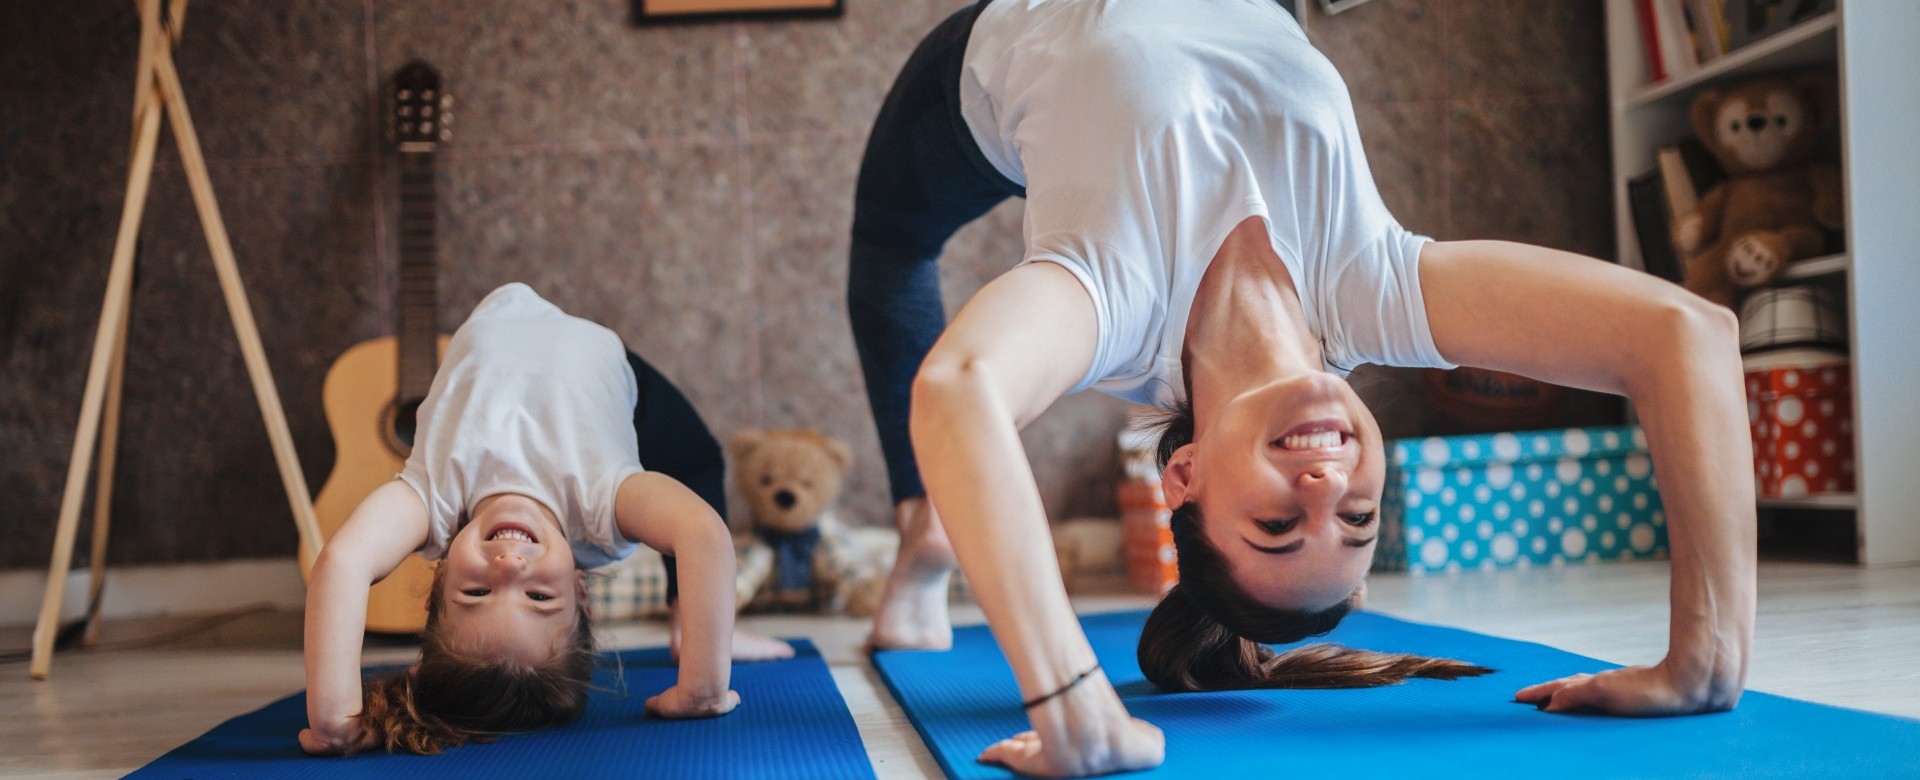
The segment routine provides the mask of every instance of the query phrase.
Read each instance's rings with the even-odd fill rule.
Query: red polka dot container
[[[1757,493],[1762,498],[1792,498],[1825,494],[1846,494],[1855,491],[1853,420],[1850,365],[1843,359],[1818,360],[1800,365],[1768,365],[1749,362],[1745,375],[1749,418],[1754,444],[1754,462]]]

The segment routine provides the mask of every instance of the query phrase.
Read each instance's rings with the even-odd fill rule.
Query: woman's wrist
[[[1675,643],[1658,666],[1666,675],[1675,692],[1693,709],[1703,711],[1727,709],[1736,704],[1744,688],[1747,660],[1746,648],[1743,644],[1720,637],[1721,641],[1714,641],[1715,637],[1706,637],[1703,642]]]
[[[1064,689],[1061,693],[1026,709],[1031,725],[1043,736],[1049,734],[1048,726],[1059,727],[1055,734],[1087,734],[1104,730],[1090,727],[1100,723],[1124,721],[1131,718],[1102,669],[1096,669],[1080,682]]]

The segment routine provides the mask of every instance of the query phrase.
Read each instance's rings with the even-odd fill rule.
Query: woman
[[[1285,11],[1268,0],[997,0],[967,7],[934,30],[909,60],[878,116],[858,180],[848,304],[905,539],[870,641],[874,647],[944,648],[952,641],[943,596],[957,557],[1018,680],[1034,730],[990,747],[980,758],[1032,775],[1084,775],[1157,766],[1164,746],[1158,729],[1129,717],[1078,628],[1050,551],[1047,521],[1016,431],[1063,395],[1088,388],[1178,411],[1163,443],[1166,497],[1176,512],[1183,583],[1159,606],[1142,636],[1142,664],[1156,684],[1174,688],[1378,684],[1416,675],[1447,677],[1479,671],[1461,663],[1340,650],[1276,660],[1254,643],[1291,641],[1330,629],[1356,600],[1374,551],[1386,455],[1376,422],[1342,377],[1357,364],[1484,367],[1631,397],[1648,433],[1669,515],[1674,560],[1669,653],[1660,663],[1541,683],[1516,695],[1554,711],[1587,709],[1622,715],[1682,714],[1731,708],[1742,692],[1753,617],[1753,498],[1734,320],[1729,313],[1655,278],[1564,252],[1501,242],[1433,242],[1403,230],[1386,210],[1368,172],[1344,83]],[[1024,262],[987,285],[944,327],[935,267],[940,246],[956,230],[1011,194],[1027,197]]]

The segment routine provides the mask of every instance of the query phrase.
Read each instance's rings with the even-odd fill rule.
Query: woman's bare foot
[[[796,651],[785,641],[740,628],[736,625],[732,636],[731,651],[732,660],[749,662],[779,660],[793,657]],[[679,659],[681,640],[680,612],[676,603],[671,612],[670,656],[675,660]]]
[[[943,650],[952,647],[952,629],[948,606],[949,579],[956,565],[953,551],[942,526],[925,497],[903,501],[896,509],[902,539],[899,553],[887,583],[866,647],[869,652],[887,649],[918,649]]]

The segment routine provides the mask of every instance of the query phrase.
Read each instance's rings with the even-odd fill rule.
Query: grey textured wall
[[[840,296],[853,178],[872,114],[917,38],[959,4],[954,0],[850,0],[843,20],[633,28],[624,0],[525,3],[511,0],[210,0],[193,4],[178,62],[310,484],[321,485],[334,457],[318,395],[329,362],[352,343],[389,331],[394,264],[393,165],[378,130],[378,82],[414,56],[436,62],[459,100],[457,134],[441,156],[442,322],[450,330],[482,293],[521,279],[571,311],[608,324],[680,382],[723,438],[743,426],[814,426],[855,443],[857,466],[845,504],[857,518],[884,518],[884,483]],[[1351,83],[1377,178],[1406,225],[1442,237],[1511,237],[1602,255],[1609,253],[1601,10],[1595,0],[1515,4],[1501,0],[1379,0],[1333,18],[1307,8],[1309,30]],[[0,567],[45,564],[124,185],[135,45],[133,17],[125,0],[0,4],[0,541]],[[111,560],[120,563],[290,555],[296,538],[170,138],[163,138],[137,285]],[[1057,516],[1110,511],[1111,441],[1127,410],[1116,401],[1088,395],[1066,400],[1025,434],[1050,512]],[[1020,257],[1021,203],[1009,202],[953,240],[944,269],[950,307]],[[1363,378],[1391,434],[1419,426],[1405,373],[1368,372]]]

